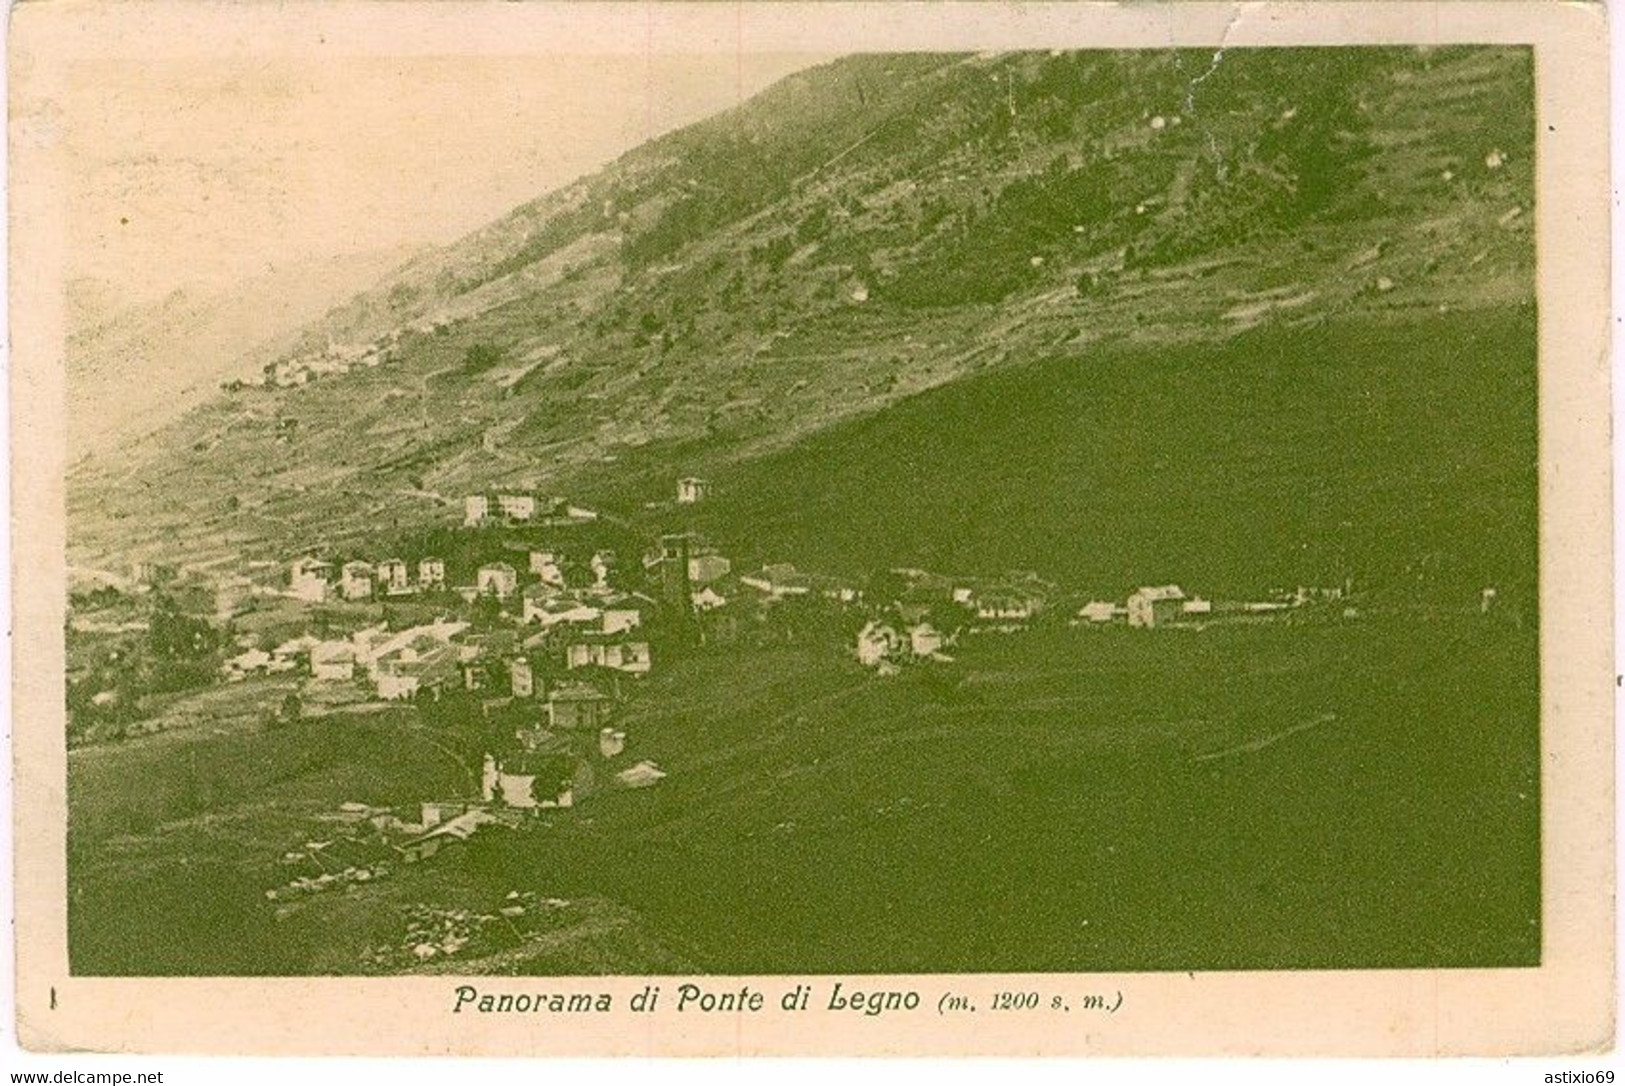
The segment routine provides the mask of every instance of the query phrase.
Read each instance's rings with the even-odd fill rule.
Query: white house
[[[600,729],[599,738],[599,751],[601,756],[605,758],[614,758],[624,751],[626,743],[626,733],[610,727]]]
[[[537,809],[570,808],[573,804],[573,776],[567,763],[554,754],[516,754],[499,759],[488,753],[484,759],[482,775],[482,801],[519,809]]]
[[[920,623],[908,629],[910,650],[915,657],[932,657],[939,653],[945,642],[943,634],[929,623]]]
[[[725,557],[713,551],[707,550],[700,553],[692,553],[688,561],[688,570],[689,580],[695,585],[704,585],[721,579],[731,572],[731,562]]]
[[[1040,604],[1036,598],[1026,593],[1004,589],[995,589],[975,594],[971,603],[977,619],[986,622],[999,622],[1022,623],[1029,621],[1037,614]]]
[[[561,562],[561,556],[556,552],[547,550],[545,551],[530,551],[529,556],[529,570],[545,584],[562,587],[566,584]]]
[[[535,518],[537,510],[537,501],[534,495],[526,493],[499,493],[497,497],[498,512],[502,517],[514,522],[529,522]]]
[[[375,650],[395,637],[395,633],[389,630],[387,624],[380,623],[355,632],[351,636],[350,641],[354,648],[357,665],[364,667],[368,666]]]
[[[313,558],[301,558],[292,564],[290,579],[290,595],[305,602],[319,603],[327,600],[332,580],[332,564]]]
[[[451,641],[468,628],[468,623],[438,621],[398,632],[367,631],[366,650],[358,643],[358,660],[366,664],[367,674],[379,691],[379,697],[411,697],[421,689],[449,687],[460,678],[463,659],[460,648]]]
[[[370,564],[363,561],[352,561],[344,564],[341,569],[340,592],[345,600],[358,600],[370,598],[373,592],[373,570]]]
[[[490,515],[490,498],[483,494],[469,496],[465,498],[465,511],[464,526],[469,527],[476,527],[483,524]]]
[[[412,589],[408,565],[400,558],[390,558],[379,564],[376,571],[378,585],[386,594],[397,595],[408,594]]]
[[[515,656],[508,661],[510,688],[512,695],[517,698],[526,698],[535,697],[536,691],[535,670],[530,660],[524,656]]]
[[[602,610],[602,633],[612,634],[635,629],[641,625],[642,610],[631,603],[629,598],[615,598],[604,603]]]
[[[226,661],[223,670],[229,680],[238,681],[253,673],[267,671],[272,663],[272,654],[259,649],[251,649]]]
[[[682,504],[695,504],[704,500],[707,495],[709,486],[708,481],[694,477],[684,477],[677,480],[677,503]]]
[[[876,667],[901,650],[904,641],[895,628],[890,625],[877,621],[870,621],[858,633],[856,650],[859,663],[866,667]]]
[[[1212,614],[1213,606],[1210,600],[1197,596],[1184,601],[1182,608],[1183,614],[1202,616]]]
[[[393,646],[374,655],[369,670],[380,699],[390,700],[411,697],[426,687],[451,685],[460,673],[460,655],[457,647],[425,636]]]
[[[1176,585],[1142,587],[1130,595],[1127,601],[1128,624],[1132,627],[1151,628],[1176,622],[1181,614],[1186,597],[1184,592]]]
[[[420,587],[425,590],[435,590],[445,587],[445,564],[442,559],[435,557],[427,557],[420,560],[418,564],[418,582]]]
[[[700,590],[692,593],[691,598],[694,609],[698,612],[710,611],[726,605],[727,599],[712,586],[708,585]]]
[[[572,681],[555,685],[546,693],[547,727],[569,731],[588,731],[599,728],[609,721],[613,710],[613,699],[592,684]]]
[[[492,595],[500,599],[505,599],[513,595],[517,588],[517,574],[513,567],[505,563],[492,563],[480,567],[477,572],[476,585],[479,595]]]
[[[470,623],[443,619],[399,631],[390,631],[385,625],[377,625],[358,632],[352,636],[351,643],[354,647],[356,663],[372,672],[378,660],[404,646],[415,645],[420,652],[435,644],[450,644],[453,639],[468,629]]]
[[[740,576],[741,583],[775,598],[810,595],[812,591],[811,579],[800,573],[791,563],[768,564],[758,572]]]
[[[1103,624],[1112,622],[1118,615],[1125,612],[1112,602],[1096,600],[1088,603],[1078,610],[1077,619],[1079,624]]]
[[[623,787],[635,789],[653,786],[668,775],[650,760],[641,761],[616,775],[616,779]]]

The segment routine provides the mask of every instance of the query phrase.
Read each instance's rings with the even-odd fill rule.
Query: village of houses
[[[1080,599],[1030,573],[956,577],[918,569],[895,569],[864,585],[779,562],[741,573],[725,553],[692,531],[661,534],[641,554],[626,556],[599,547],[548,546],[458,571],[439,554],[334,560],[312,553],[212,581],[213,621],[227,631],[244,615],[267,605],[307,617],[309,628],[269,646],[244,633],[222,651],[217,686],[275,677],[295,682],[294,707],[266,705],[267,715],[292,711],[305,718],[405,705],[431,723],[452,710],[510,726],[468,773],[468,794],[437,797],[407,811],[349,803],[331,816],[349,828],[281,857],[289,878],[265,894],[280,902],[386,876],[395,864],[425,860],[488,829],[517,830],[536,817],[563,817],[601,791],[654,788],[668,776],[659,764],[638,755],[637,737],[617,725],[624,705],[643,695],[644,678],[688,652],[743,652],[763,643],[818,640],[882,682],[915,668],[950,669],[968,638],[1021,635],[1041,624],[1089,630],[1196,631],[1216,622],[1358,617],[1346,586],[1292,589],[1252,602],[1216,602],[1169,584],[1136,587],[1121,600]],[[509,529],[548,528],[557,540],[600,520],[596,511],[527,491],[498,491],[467,496],[459,532],[502,539]],[[373,621],[348,629],[334,627],[333,612],[375,615],[378,603],[411,605],[412,624]],[[178,593],[189,580],[182,570],[142,567],[131,580],[148,592]],[[686,477],[677,483],[673,506],[695,506],[712,499],[706,481]],[[420,957],[457,950],[453,939],[427,944]],[[78,616],[69,629],[95,630],[96,618]]]

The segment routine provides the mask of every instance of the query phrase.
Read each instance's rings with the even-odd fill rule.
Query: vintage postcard
[[[1437,1055],[1599,1052],[1613,1042],[1613,809],[1605,24],[1600,4],[792,4],[113,3],[61,0],[13,10],[10,132],[18,1030],[31,1048],[155,1053]]]

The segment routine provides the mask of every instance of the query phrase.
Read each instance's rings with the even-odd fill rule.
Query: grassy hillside
[[[963,380],[833,428],[764,458],[716,465],[714,500],[694,513],[695,523],[742,554],[856,573],[898,564],[964,571],[1026,569],[1115,597],[1138,583],[1180,582],[1196,590],[1239,596],[1284,584],[1356,582],[1367,590],[1469,604],[1487,584],[1528,603],[1534,594],[1536,528],[1535,319],[1529,307],[1381,322],[1353,321],[1250,331],[1223,343],[1154,348],[1120,344]],[[650,491],[664,482],[651,466]]]
[[[1165,639],[1075,631],[987,640],[961,650],[951,680],[879,684],[837,661],[726,659],[669,673],[631,728],[671,775],[654,807],[629,802],[513,861],[522,870],[564,870],[569,893],[609,887],[707,968],[721,973],[1090,970],[1526,964],[1539,959],[1538,747],[1533,635],[1507,624],[1452,622],[1295,631],[1257,627]],[[619,863],[595,866],[588,857],[614,841]]]
[[[340,802],[406,806],[421,799],[471,794],[486,738],[477,727],[426,729],[409,708],[382,713],[336,715],[266,730],[256,712],[233,718],[215,712],[208,724],[185,725],[134,741],[76,749],[68,759],[69,934],[75,975],[313,975],[378,971],[365,957],[369,949],[401,941],[412,908],[425,903],[472,913],[493,911],[516,887],[556,895],[557,878],[501,871],[478,845],[469,855],[416,866],[402,865],[381,881],[281,908],[264,894],[298,874],[277,861],[285,852],[356,831],[333,820]],[[593,898],[575,901],[555,917],[560,929],[518,955],[533,970],[564,973],[649,970],[686,971],[689,964],[646,934],[637,915],[624,907]],[[202,710],[216,692],[177,702],[173,715]],[[511,971],[517,962],[493,962],[478,971]],[[286,686],[265,697],[272,705]]]
[[[498,969],[539,974],[753,973],[1516,966],[1540,960],[1538,693],[1533,630],[1477,615],[1435,620],[1215,628],[1200,633],[1058,630],[962,645],[955,666],[879,681],[829,645],[691,655],[654,675],[622,721],[639,749],[671,774],[654,790],[599,794],[576,812],[422,865],[281,917],[262,892],[286,878],[275,858],[330,830],[317,819],[342,801],[399,802],[465,787],[447,748],[473,754],[472,737],[390,721],[326,720],[266,734],[200,729],[74,753],[70,761],[71,928],[76,974],[307,974],[368,972],[367,947],[400,942],[413,906],[490,911],[514,888],[571,901],[574,927]],[[143,797],[117,783],[140,778]]]
[[[670,461],[667,474],[760,458],[834,426],[985,371],[1143,347],[1146,357],[1227,342],[1254,329],[1291,329],[1344,319],[1414,328],[1448,310],[1434,342],[1474,323],[1448,317],[1532,301],[1532,77],[1527,49],[1230,50],[1209,74],[1210,56],[1168,51],[852,57],[798,74],[740,107],[630,152],[603,171],[531,203],[342,305],[309,329],[301,348],[388,342],[389,364],[288,389],[248,389],[216,398],[150,438],[80,464],[70,482],[70,536],[76,559],[90,566],[165,550],[201,562],[272,556],[319,541],[360,542],[380,524],[409,528],[454,519],[453,499],[483,485],[531,483],[562,491],[640,462],[640,449],[693,450],[696,463]],[[1318,410],[1283,385],[1275,402],[1287,418]]]
[[[81,279],[68,283],[66,359],[70,458],[110,453],[127,443],[158,430],[218,395],[221,383],[253,374],[265,360],[289,349],[291,340],[330,309],[334,298],[369,286],[407,261],[415,251],[407,246],[328,260],[309,260],[273,270],[231,287],[188,287],[151,302],[129,303],[105,284]]]

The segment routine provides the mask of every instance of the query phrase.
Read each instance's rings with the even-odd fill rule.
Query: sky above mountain
[[[70,159],[71,276],[97,280],[129,302],[149,301],[182,286],[212,290],[317,258],[453,240],[524,201],[563,185],[652,137],[737,104],[784,75],[827,59],[816,54],[614,56],[330,57],[151,61],[105,60],[81,63],[61,103]]]

